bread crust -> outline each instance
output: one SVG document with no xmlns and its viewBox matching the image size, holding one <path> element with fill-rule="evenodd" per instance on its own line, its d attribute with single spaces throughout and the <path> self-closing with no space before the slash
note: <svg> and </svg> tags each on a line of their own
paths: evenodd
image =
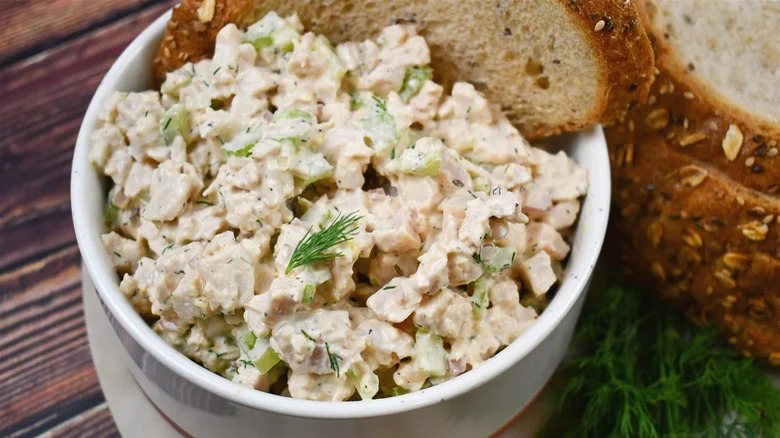
<svg viewBox="0 0 780 438">
<path fill-rule="evenodd" d="M 557 4 L 581 26 L 581 31 L 594 53 L 598 54 L 600 92 L 594 96 L 595 102 L 584 118 L 574 118 L 563 125 L 519 125 L 522 132 L 528 139 L 536 139 L 566 131 L 576 130 L 593 124 L 612 120 L 624 113 L 627 108 L 645 100 L 652 80 L 653 60 L 651 46 L 643 28 L 639 24 L 637 12 L 631 3 L 623 0 L 549 0 Z M 245 27 L 259 19 L 267 11 L 262 0 L 216 0 L 212 18 L 204 23 L 198 19 L 198 8 L 203 4 L 202 0 L 183 0 L 173 11 L 172 17 L 167 26 L 163 40 L 153 65 L 154 77 L 161 82 L 168 71 L 172 71 L 190 61 L 194 62 L 212 55 L 217 32 L 227 23 L 234 23 L 240 27 Z M 377 33 L 385 22 L 377 21 Z M 597 25 L 601 20 L 604 24 L 596 31 Z"/>
<path fill-rule="evenodd" d="M 606 130 L 613 172 L 613 199 L 619 208 L 612 223 L 608 245 L 617 248 L 626 271 L 637 280 L 648 285 L 698 323 L 713 323 L 721 327 L 729 342 L 745 355 L 760 357 L 780 367 L 780 156 L 777 151 L 780 134 L 779 127 L 724 100 L 695 77 L 687 66 L 682 66 L 661 33 L 654 29 L 644 0 L 637 5 L 656 50 L 656 78 L 651 88 L 648 103 L 631 110 L 622 121 Z M 743 140 L 737 145 L 734 134 L 738 129 Z"/>
<path fill-rule="evenodd" d="M 629 109 L 646 101 L 653 78 L 652 74 L 654 67 L 652 47 L 633 4 L 624 0 L 557 0 L 568 9 L 569 13 L 576 18 L 587 32 L 587 38 L 596 53 L 600 54 L 598 59 L 600 66 L 600 87 L 603 91 L 597 98 L 598 102 L 590 116 L 588 124 L 599 123 L 608 123 L 619 118 Z M 554 128 L 533 133 L 532 137 L 542 137 L 582 128 L 585 124 Z"/>
</svg>

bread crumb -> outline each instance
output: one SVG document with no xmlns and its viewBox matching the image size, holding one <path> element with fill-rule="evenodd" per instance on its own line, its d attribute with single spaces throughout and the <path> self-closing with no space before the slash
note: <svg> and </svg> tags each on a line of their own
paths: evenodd
<svg viewBox="0 0 780 438">
<path fill-rule="evenodd" d="M 601 20 L 597 22 L 594 28 L 594 29 L 596 32 L 600 31 L 604 28 L 606 24 L 604 20 Z"/>
<path fill-rule="evenodd" d="M 744 138 L 741 131 L 737 125 L 731 124 L 724 137 L 722 144 L 723 151 L 729 161 L 734 161 L 739 154 Z"/>
<path fill-rule="evenodd" d="M 691 92 L 689 91 L 687 91 L 683 93 L 684 98 L 689 100 L 693 100 L 695 97 L 695 95 Z"/>
</svg>

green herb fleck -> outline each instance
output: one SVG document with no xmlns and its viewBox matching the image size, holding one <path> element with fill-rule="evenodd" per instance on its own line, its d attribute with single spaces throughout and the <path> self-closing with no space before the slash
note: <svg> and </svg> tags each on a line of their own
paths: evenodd
<svg viewBox="0 0 780 438">
<path fill-rule="evenodd" d="M 301 331 L 302 335 L 312 342 L 316 342 L 316 340 L 304 330 L 302 329 Z"/>
<path fill-rule="evenodd" d="M 341 375 L 340 374 L 338 362 L 337 360 L 337 356 L 333 355 L 330 351 L 328 342 L 325 342 L 326 352 L 328 356 L 330 364 L 330 368 L 336 372 L 337 376 Z"/>
<path fill-rule="evenodd" d="M 389 290 L 394 289 L 397 287 L 395 286 L 387 286 L 382 289 L 383 290 Z"/>
<path fill-rule="evenodd" d="M 116 251 L 113 252 L 117 257 L 122 258 L 122 254 Z"/>
<path fill-rule="evenodd" d="M 325 253 L 329 248 L 348 241 L 352 239 L 359 229 L 355 224 L 362 217 L 357 215 L 357 212 L 353 212 L 343 217 L 340 212 L 335 220 L 326 228 L 318 232 L 312 234 L 310 228 L 296 246 L 285 271 L 286 274 L 298 267 L 310 264 L 324 262 L 330 259 L 343 256 L 342 252 L 334 253 Z"/>
</svg>

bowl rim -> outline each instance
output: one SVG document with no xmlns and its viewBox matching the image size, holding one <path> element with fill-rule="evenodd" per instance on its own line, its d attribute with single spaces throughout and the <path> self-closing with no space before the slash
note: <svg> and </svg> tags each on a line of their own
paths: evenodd
<svg viewBox="0 0 780 438">
<path fill-rule="evenodd" d="M 88 227 L 90 206 L 84 194 L 90 184 L 89 137 L 95 127 L 99 110 L 108 93 L 113 90 L 122 73 L 134 63 L 140 52 L 161 38 L 171 14 L 170 10 L 159 17 L 142 31 L 120 55 L 103 78 L 90 103 L 80 128 L 74 152 L 71 176 L 71 208 L 77 241 L 86 268 L 107 311 L 142 349 L 177 375 L 205 390 L 242 406 L 295 417 L 319 419 L 353 419 L 384 416 L 417 409 L 458 397 L 487 382 L 513 366 L 544 341 L 568 313 L 585 290 L 603 244 L 609 212 L 610 173 L 606 145 L 600 125 L 590 129 L 590 135 L 598 137 L 601 144 L 592 151 L 601 167 L 598 172 L 589 172 L 589 194 L 596 186 L 600 192 L 598 210 L 599 214 L 585 219 L 581 213 L 579 221 L 588 220 L 588 234 L 596 239 L 588 239 L 576 254 L 572 253 L 568 262 L 565 276 L 555 296 L 544 313 L 511 344 L 475 369 L 440 384 L 415 392 L 388 398 L 355 402 L 324 402 L 295 399 L 262 392 L 232 382 L 204 368 L 172 348 L 150 328 L 130 305 L 119 290 L 115 273 L 99 261 L 108 257 L 95 230 Z"/>
</svg>

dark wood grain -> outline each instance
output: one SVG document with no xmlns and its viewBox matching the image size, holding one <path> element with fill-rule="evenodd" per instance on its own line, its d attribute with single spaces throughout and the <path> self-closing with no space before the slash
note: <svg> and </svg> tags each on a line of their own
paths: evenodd
<svg viewBox="0 0 780 438">
<path fill-rule="evenodd" d="M 61 0 L 12 0 L 4 2 L 0 20 L 0 65 L 6 64 L 47 47 L 60 42 L 64 39 L 72 38 L 119 17 L 130 14 L 152 4 L 161 2 L 161 0 Z"/>
<path fill-rule="evenodd" d="M 0 437 L 30 437 L 42 434 L 58 437 L 106 437 L 119 435 L 105 403 L 89 353 L 81 298 L 80 259 L 71 222 L 69 183 L 73 147 L 83 114 L 100 80 L 115 58 L 142 29 L 172 5 L 173 1 L 111 0 L 44 0 L 36 2 L 10 1 L 4 8 L 0 25 L 0 147 L 0 186 L 7 188 L 0 197 L 0 362 Z M 11 63 L 20 53 L 26 56 Z"/>
<path fill-rule="evenodd" d="M 106 404 L 102 403 L 89 410 L 78 417 L 63 423 L 50 431 L 48 436 L 52 438 L 104 438 L 117 436 L 117 431 L 110 413 Z"/>
</svg>

